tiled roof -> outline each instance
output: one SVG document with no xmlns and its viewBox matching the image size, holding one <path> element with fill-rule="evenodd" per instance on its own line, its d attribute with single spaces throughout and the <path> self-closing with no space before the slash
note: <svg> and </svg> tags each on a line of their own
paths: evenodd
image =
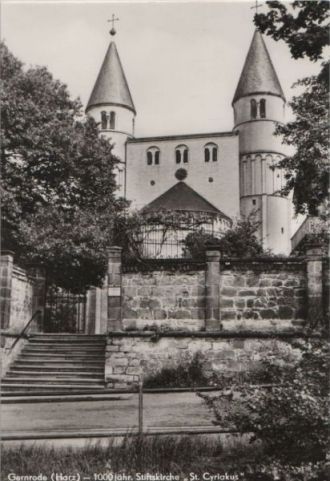
<svg viewBox="0 0 330 481">
<path fill-rule="evenodd" d="M 171 211 L 200 212 L 213 214 L 223 218 L 230 219 L 226 215 L 209 202 L 184 182 L 180 181 L 164 193 L 155 199 L 143 208 L 143 212 L 148 213 L 162 210 Z"/>
<path fill-rule="evenodd" d="M 105 56 L 103 63 L 96 81 L 87 106 L 86 111 L 88 111 L 91 107 L 101 105 L 120 105 L 125 107 L 136 113 L 132 98 L 124 72 L 117 50 L 115 42 L 111 42 Z"/>
<path fill-rule="evenodd" d="M 253 37 L 245 62 L 236 91 L 234 96 L 233 103 L 240 98 L 249 95 L 261 93 L 264 94 L 269 94 L 281 97 L 285 100 L 285 97 L 265 43 L 261 34 L 258 30 L 256 30 Z"/>
</svg>

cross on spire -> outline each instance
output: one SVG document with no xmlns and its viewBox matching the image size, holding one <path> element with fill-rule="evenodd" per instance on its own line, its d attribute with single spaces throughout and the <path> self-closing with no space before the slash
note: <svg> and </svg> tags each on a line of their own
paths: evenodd
<svg viewBox="0 0 330 481">
<path fill-rule="evenodd" d="M 261 8 L 262 4 L 259 4 L 259 0 L 255 0 L 255 6 L 250 7 L 251 9 L 255 9 L 256 10 L 256 14 L 258 14 L 258 8 Z"/>
<path fill-rule="evenodd" d="M 109 33 L 110 33 L 110 35 L 114 36 L 116 34 L 115 23 L 115 22 L 120 20 L 119 19 L 118 17 L 117 19 L 113 13 L 111 19 L 107 19 L 109 20 L 107 21 L 112 23 L 112 27 Z"/>
</svg>

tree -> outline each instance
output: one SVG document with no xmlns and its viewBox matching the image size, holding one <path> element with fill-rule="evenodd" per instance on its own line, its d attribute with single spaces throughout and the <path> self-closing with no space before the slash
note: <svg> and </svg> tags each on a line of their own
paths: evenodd
<svg viewBox="0 0 330 481">
<path fill-rule="evenodd" d="M 248 219 L 244 219 L 238 221 L 231 229 L 227 230 L 221 238 L 217 238 L 210 234 L 206 233 L 202 230 L 197 231 L 190 234 L 185 238 L 186 253 L 195 259 L 205 259 L 205 252 L 208 245 L 216 245 L 224 257 L 237 257 L 242 258 L 258 256 L 264 253 L 261 243 L 257 240 L 256 233 L 259 224 Z"/>
<path fill-rule="evenodd" d="M 14 250 L 20 262 L 39 262 L 46 267 L 52 281 L 63 287 L 81 288 L 100 283 L 106 268 L 106 248 L 111 241 L 113 221 L 116 213 L 124 208 L 125 203 L 115 198 L 116 187 L 114 169 L 117 161 L 112 154 L 112 147 L 107 140 L 99 136 L 97 124 L 90 118 L 83 121 L 81 101 L 71 99 L 66 86 L 56 79 L 43 66 L 25 69 L 4 44 L 1 44 L 2 69 L 1 76 L 1 97 L 2 113 L 1 136 L 2 174 L 2 222 L 4 233 L 4 245 Z"/>
<path fill-rule="evenodd" d="M 283 136 L 283 143 L 294 146 L 296 150 L 294 155 L 286 157 L 280 165 L 286 170 L 287 183 L 282 193 L 287 194 L 292 188 L 294 194 L 293 199 L 296 213 L 306 213 L 317 216 L 319 207 L 327 201 L 329 193 L 329 169 L 327 156 L 329 147 L 329 136 L 328 63 L 323 63 L 320 74 L 298 81 L 294 86 L 304 87 L 304 91 L 289 103 L 296 117 L 295 121 L 277 127 L 276 134 Z M 329 43 L 329 3 L 325 1 L 293 1 L 290 5 L 277 1 L 267 1 L 269 10 L 266 14 L 260 13 L 255 16 L 255 23 L 260 31 L 269 35 L 276 41 L 282 40 L 288 43 L 293 59 L 307 57 L 312 61 L 322 60 L 323 56 L 323 50 Z"/>
<path fill-rule="evenodd" d="M 328 199 L 329 187 L 329 165 L 328 161 L 329 139 L 329 109 L 328 82 L 321 79 L 326 71 L 322 71 L 320 75 L 302 79 L 294 85 L 306 87 L 302 95 L 293 97 L 290 105 L 295 115 L 295 120 L 284 125 L 277 125 L 276 133 L 283 136 L 283 143 L 295 146 L 295 153 L 291 156 L 285 158 L 281 163 L 286 172 L 286 185 L 283 192 L 287 194 L 293 189 L 293 200 L 297 213 L 307 213 L 317 216 L 319 207 Z"/>
<path fill-rule="evenodd" d="M 327 0 L 318 1 L 302 0 L 295 0 L 290 4 L 278 1 L 267 1 L 266 4 L 270 9 L 266 14 L 262 13 L 256 15 L 254 20 L 256 25 L 261 32 L 273 37 L 274 40 L 284 40 L 288 45 L 293 58 L 297 59 L 307 56 L 310 60 L 314 61 L 322 59 L 323 49 L 330 43 L 329 32 L 329 24 L 326 22 L 329 18 L 329 4 Z"/>
</svg>

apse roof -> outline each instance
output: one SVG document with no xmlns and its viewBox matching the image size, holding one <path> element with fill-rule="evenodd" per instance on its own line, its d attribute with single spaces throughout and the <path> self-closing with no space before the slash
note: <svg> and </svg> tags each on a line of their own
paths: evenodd
<svg viewBox="0 0 330 481">
<path fill-rule="evenodd" d="M 105 105 L 117 105 L 125 107 L 136 113 L 135 108 L 118 52 L 116 46 L 115 42 L 112 41 L 109 46 L 89 100 L 86 110 L 87 112 L 92 106 Z"/>
<path fill-rule="evenodd" d="M 161 210 L 174 211 L 178 211 L 203 212 L 213 214 L 230 220 L 230 218 L 218 209 L 184 182 L 181 181 L 177 183 L 164 193 L 155 199 L 143 208 L 144 214 Z"/>
<path fill-rule="evenodd" d="M 260 31 L 255 30 L 254 34 L 245 62 L 238 84 L 234 97 L 233 103 L 240 98 L 249 95 L 261 93 L 264 94 L 269 94 L 281 97 L 285 100 L 285 97 L 275 70 L 268 51 Z"/>
</svg>

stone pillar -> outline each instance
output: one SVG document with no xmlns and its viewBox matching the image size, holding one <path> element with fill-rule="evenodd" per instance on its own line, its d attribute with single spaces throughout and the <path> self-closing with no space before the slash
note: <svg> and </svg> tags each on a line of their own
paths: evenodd
<svg viewBox="0 0 330 481">
<path fill-rule="evenodd" d="M 108 300 L 107 332 L 111 331 L 122 330 L 122 310 L 121 306 L 122 272 L 122 265 L 121 256 L 122 248 L 114 246 L 108 249 L 108 284 L 107 288 Z"/>
<path fill-rule="evenodd" d="M 207 331 L 220 330 L 220 253 L 218 250 L 210 249 L 206 251 L 206 275 L 205 279 L 206 289 L 205 293 L 206 297 L 205 320 L 205 328 Z"/>
<path fill-rule="evenodd" d="M 13 252 L 9 251 L 2 251 L 1 255 L 0 272 L 0 281 L 1 293 L 0 300 L 1 322 L 1 328 L 6 329 L 10 327 L 10 317 L 11 303 L 12 285 L 13 263 L 14 256 Z"/>
<path fill-rule="evenodd" d="M 306 252 L 307 275 L 308 313 L 308 320 L 313 326 L 323 319 L 323 290 L 322 267 L 322 247 L 319 245 L 310 245 Z"/>
</svg>

